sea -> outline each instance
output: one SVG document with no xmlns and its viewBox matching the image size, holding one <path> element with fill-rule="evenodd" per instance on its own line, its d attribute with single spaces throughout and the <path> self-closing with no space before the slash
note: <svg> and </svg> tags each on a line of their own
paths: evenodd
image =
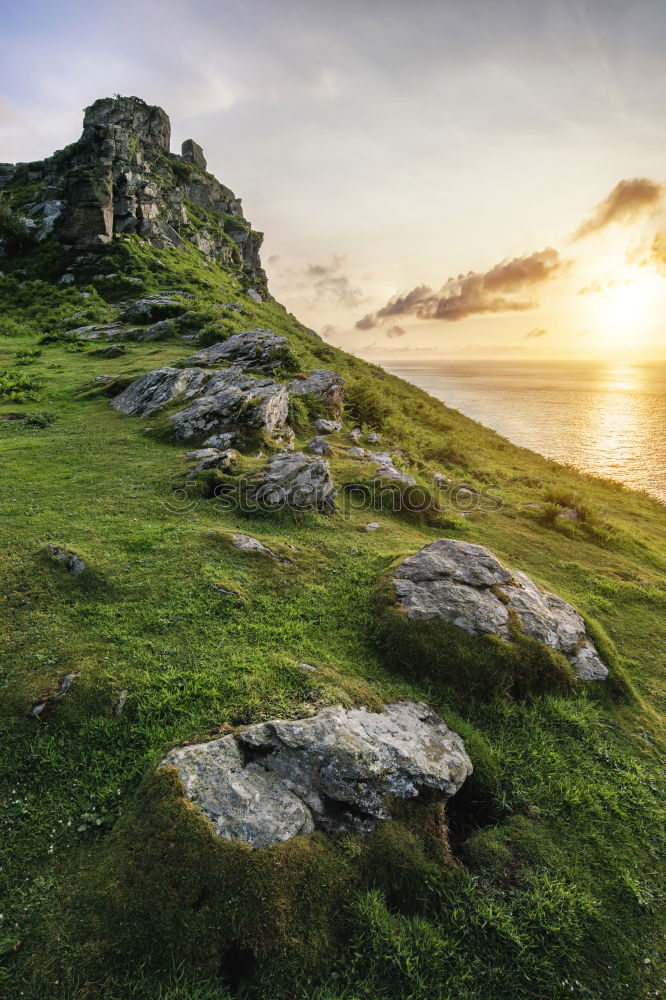
<svg viewBox="0 0 666 1000">
<path fill-rule="evenodd" d="M 627 363 L 490 361 L 386 362 L 383 367 L 482 424 L 493 429 L 516 444 L 597 475 L 621 481 L 631 487 L 647 491 L 666 504 L 666 362 L 631 364 Z"/>
</svg>

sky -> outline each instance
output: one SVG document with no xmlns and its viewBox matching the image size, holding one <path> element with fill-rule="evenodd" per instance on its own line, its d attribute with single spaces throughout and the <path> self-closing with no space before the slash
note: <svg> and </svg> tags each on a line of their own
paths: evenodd
<svg viewBox="0 0 666 1000">
<path fill-rule="evenodd" d="M 77 0 L 0 0 L 0 162 L 39 159 L 79 137 L 83 107 L 111 93 L 134 94 L 165 108 L 172 121 L 173 151 L 189 136 L 203 145 L 210 170 L 242 198 L 246 217 L 266 234 L 262 256 L 274 296 L 331 342 L 364 357 L 389 362 L 452 358 L 571 358 L 666 359 L 665 73 L 666 5 L 663 0 L 242 0 L 117 0 L 110 10 Z"/>
</svg>

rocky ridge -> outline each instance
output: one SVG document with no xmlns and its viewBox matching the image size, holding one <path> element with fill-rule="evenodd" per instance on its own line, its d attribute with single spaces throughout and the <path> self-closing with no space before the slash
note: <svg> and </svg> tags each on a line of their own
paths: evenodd
<svg viewBox="0 0 666 1000">
<path fill-rule="evenodd" d="M 200 146 L 192 140 L 184 141 L 180 155 L 170 151 L 171 124 L 162 108 L 149 105 L 139 98 L 119 96 L 97 100 L 85 110 L 81 139 L 40 162 L 0 165 L 0 189 L 19 197 L 21 216 L 26 233 L 41 241 L 52 235 L 74 254 L 72 273 L 99 271 L 102 250 L 114 236 L 137 234 L 159 248 L 179 247 L 184 240 L 194 245 L 205 256 L 243 273 L 245 281 L 265 290 L 266 279 L 259 256 L 263 235 L 253 230 L 243 214 L 240 199 L 206 170 L 206 162 Z"/>
</svg>

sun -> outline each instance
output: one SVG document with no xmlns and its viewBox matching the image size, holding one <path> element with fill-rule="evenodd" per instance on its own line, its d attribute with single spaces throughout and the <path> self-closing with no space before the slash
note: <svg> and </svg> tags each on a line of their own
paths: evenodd
<svg viewBox="0 0 666 1000">
<path fill-rule="evenodd" d="M 653 273 L 637 267 L 628 267 L 600 288 L 599 292 L 591 296 L 590 308 L 593 314 L 590 318 L 600 338 L 609 346 L 627 346 L 641 341 L 646 333 L 662 320 L 664 306 L 662 281 Z"/>
</svg>

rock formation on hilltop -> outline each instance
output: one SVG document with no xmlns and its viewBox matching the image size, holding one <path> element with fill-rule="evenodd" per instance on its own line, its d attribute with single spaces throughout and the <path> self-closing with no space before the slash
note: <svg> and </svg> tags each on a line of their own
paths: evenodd
<svg viewBox="0 0 666 1000">
<path fill-rule="evenodd" d="M 250 283 L 265 288 L 266 278 L 258 255 L 264 234 L 254 231 L 243 215 L 240 199 L 207 172 L 202 148 L 190 138 L 183 143 L 181 156 L 170 152 L 171 125 L 168 116 L 160 107 L 148 105 L 138 97 L 119 97 L 99 99 L 85 110 L 81 139 L 45 160 L 31 163 L 0 164 L 0 191 L 5 191 L 14 202 L 27 235 L 39 241 L 53 234 L 60 243 L 78 253 L 78 267 L 94 266 L 95 254 L 117 234 L 138 234 L 160 248 L 178 247 L 187 239 L 206 256 L 228 266 L 238 268 Z"/>
</svg>

